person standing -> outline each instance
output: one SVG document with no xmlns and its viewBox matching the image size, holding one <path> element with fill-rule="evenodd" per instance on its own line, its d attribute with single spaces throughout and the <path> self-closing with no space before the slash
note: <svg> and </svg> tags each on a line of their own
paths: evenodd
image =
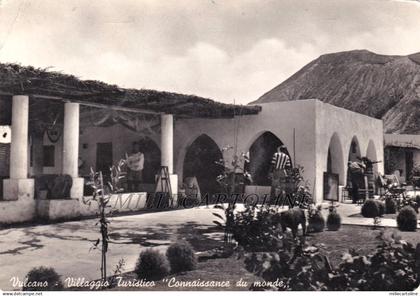
<svg viewBox="0 0 420 296">
<path fill-rule="evenodd" d="M 357 203 L 358 203 L 360 198 L 359 189 L 366 189 L 365 182 L 365 174 L 366 166 L 361 162 L 353 162 L 349 161 L 348 166 L 352 188 L 351 194 L 352 198 L 352 203 L 356 204 Z"/>
<path fill-rule="evenodd" d="M 128 168 L 127 175 L 127 183 L 129 192 L 139 192 L 141 183 L 143 178 L 142 173 L 144 166 L 144 154 L 140 150 L 140 146 L 138 142 L 134 142 L 132 148 L 132 153 L 129 157 L 126 153 L 126 159 Z"/>
<path fill-rule="evenodd" d="M 287 170 L 292 167 L 290 158 L 284 145 L 277 147 L 277 151 L 274 154 L 272 158 L 269 172 L 272 180 L 271 189 L 271 198 L 276 197 L 276 190 L 279 189 L 281 194 L 284 194 L 286 190 L 286 178 L 288 175 Z"/>
</svg>

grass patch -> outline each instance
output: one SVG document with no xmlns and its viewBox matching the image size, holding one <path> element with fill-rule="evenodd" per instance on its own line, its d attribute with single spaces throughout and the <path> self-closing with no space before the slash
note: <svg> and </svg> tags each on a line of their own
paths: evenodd
<svg viewBox="0 0 420 296">
<path fill-rule="evenodd" d="M 318 233 L 309 234 L 307 237 L 307 242 L 318 246 L 322 254 L 327 256 L 334 267 L 341 261 L 341 256 L 351 248 L 357 250 L 360 254 L 365 255 L 372 253 L 376 248 L 380 242 L 380 241 L 377 237 L 381 231 L 390 232 L 390 233 L 394 232 L 401 236 L 405 240 L 414 244 L 420 243 L 420 236 L 418 232 L 402 232 L 395 228 L 381 227 L 375 231 L 372 226 L 341 225 L 343 226 L 337 231 L 326 231 Z"/>
</svg>

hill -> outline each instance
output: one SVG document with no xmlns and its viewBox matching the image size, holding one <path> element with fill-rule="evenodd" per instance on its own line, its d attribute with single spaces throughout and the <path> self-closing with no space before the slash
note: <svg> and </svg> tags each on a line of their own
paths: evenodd
<svg viewBox="0 0 420 296">
<path fill-rule="evenodd" d="M 323 55 L 308 64 L 285 81 L 260 97 L 254 104 L 267 102 L 308 99 L 315 99 L 377 118 L 383 118 L 386 133 L 399 133 L 420 134 L 420 53 L 407 56 L 392 56 L 376 54 L 366 50 L 353 50 L 355 51 L 342 52 Z"/>
</svg>

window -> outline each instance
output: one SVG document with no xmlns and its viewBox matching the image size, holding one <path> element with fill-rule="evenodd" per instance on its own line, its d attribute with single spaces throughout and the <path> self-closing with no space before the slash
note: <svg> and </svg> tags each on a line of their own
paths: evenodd
<svg viewBox="0 0 420 296">
<path fill-rule="evenodd" d="M 44 145 L 43 148 L 43 166 L 46 167 L 54 167 L 55 165 L 55 146 L 53 145 Z"/>
</svg>

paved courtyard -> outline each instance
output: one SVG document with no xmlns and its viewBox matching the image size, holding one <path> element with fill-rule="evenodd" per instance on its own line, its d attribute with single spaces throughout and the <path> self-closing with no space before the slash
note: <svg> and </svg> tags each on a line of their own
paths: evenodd
<svg viewBox="0 0 420 296">
<path fill-rule="evenodd" d="M 99 237 L 95 219 L 86 220 L 35 226 L 30 226 L 0 230 L 0 261 L 3 269 L 0 275 L 0 289 L 12 289 L 10 277 L 17 276 L 22 279 L 30 269 L 41 265 L 54 267 L 64 278 L 68 276 L 77 277 L 84 277 L 88 279 L 100 279 L 100 250 L 91 250 L 92 245 Z M 109 275 L 122 257 L 126 262 L 126 270 L 133 270 L 135 263 L 142 248 L 149 247 L 156 247 L 164 249 L 179 236 L 179 231 L 188 227 L 208 227 L 213 219 L 212 210 L 203 208 L 199 209 L 191 209 L 116 217 L 111 218 L 110 235 L 112 242 L 109 247 L 108 258 Z"/>
<path fill-rule="evenodd" d="M 0 289 L 8 290 L 12 289 L 10 280 L 13 275 L 22 279 L 30 269 L 41 265 L 54 267 L 64 278 L 68 276 L 77 277 L 83 277 L 88 280 L 100 278 L 99 264 L 100 260 L 100 251 L 90 249 L 99 236 L 95 219 L 79 221 L 68 222 L 45 225 L 39 225 L 11 228 L 0 230 L 0 261 L 3 269 L 0 275 Z M 124 259 L 126 263 L 126 271 L 133 270 L 135 263 L 142 248 L 155 247 L 165 250 L 170 243 L 187 236 L 194 230 L 200 229 L 207 230 L 211 225 L 215 217 L 211 214 L 216 210 L 212 208 L 202 207 L 200 208 L 124 216 L 111 218 L 110 234 L 112 242 L 109 247 L 108 258 L 108 274 L 112 274 L 114 268 L 120 259 Z M 349 204 L 340 204 L 338 211 L 343 215 L 343 224 L 372 225 L 373 219 L 348 217 L 359 212 L 361 207 Z M 204 231 L 203 235 L 208 237 L 209 241 L 223 239 L 221 234 Z M 390 219 L 383 219 L 382 226 L 395 226 L 395 221 Z"/>
</svg>

